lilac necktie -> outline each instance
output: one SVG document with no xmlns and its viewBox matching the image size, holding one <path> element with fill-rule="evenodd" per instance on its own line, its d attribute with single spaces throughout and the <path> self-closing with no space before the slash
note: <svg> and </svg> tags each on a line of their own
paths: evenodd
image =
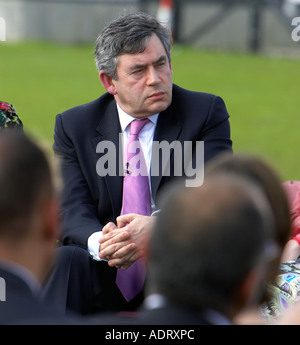
<svg viewBox="0 0 300 345">
<path fill-rule="evenodd" d="M 123 202 L 121 214 L 134 213 L 145 215 L 151 215 L 151 210 L 150 189 L 146 163 L 139 140 L 139 133 L 149 120 L 147 118 L 142 120 L 135 120 L 130 123 L 130 135 L 127 144 L 125 170 L 125 174 L 123 184 Z M 143 259 L 139 259 L 126 270 L 124 271 L 118 268 L 116 282 L 120 290 L 127 301 L 129 301 L 142 291 L 145 278 L 145 265 Z"/>
</svg>

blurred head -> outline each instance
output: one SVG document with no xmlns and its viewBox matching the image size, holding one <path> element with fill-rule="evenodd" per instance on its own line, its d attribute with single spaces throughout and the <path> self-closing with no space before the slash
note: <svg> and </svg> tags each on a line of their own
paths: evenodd
<svg viewBox="0 0 300 345">
<path fill-rule="evenodd" d="M 52 179 L 48 162 L 44 154 L 38 146 L 23 133 L 7 132 L 0 135 L 0 252 L 0 260 L 4 259 L 13 261 L 24 266 L 35 274 L 39 280 L 43 280 L 51 263 L 56 243 L 58 222 L 57 213 L 57 206 L 53 194 Z"/>
<path fill-rule="evenodd" d="M 212 176 L 226 173 L 234 177 L 234 176 L 243 177 L 254 183 L 265 195 L 268 201 L 274 217 L 275 225 L 273 237 L 278 247 L 279 248 L 268 273 L 268 281 L 273 282 L 278 273 L 278 269 L 282 252 L 286 243 L 290 237 L 291 229 L 290 209 L 287 196 L 282 184 L 281 179 L 273 168 L 260 158 L 252 155 L 234 155 L 234 156 L 225 154 L 218 157 L 206 166 L 205 176 Z"/>
<path fill-rule="evenodd" d="M 225 175 L 208 179 L 200 188 L 187 188 L 178 190 L 166 199 L 159 214 L 150 247 L 149 256 L 149 293 L 159 293 L 176 302 L 191 308 L 201 309 L 210 308 L 217 310 L 231 318 L 248 303 L 259 298 L 264 284 L 264 275 L 267 268 L 267 258 L 265 249 L 270 240 L 270 233 L 273 229 L 273 221 L 270 210 L 265 198 L 259 190 L 249 183 L 238 178 L 233 179 Z"/>
<path fill-rule="evenodd" d="M 170 53 L 171 45 L 171 31 L 154 17 L 143 13 L 131 14 L 122 16 L 106 26 L 97 39 L 95 51 L 96 64 L 99 71 L 99 77 L 105 89 L 115 97 L 116 101 L 125 112 L 137 118 L 142 118 L 150 116 L 165 110 L 171 104 L 172 90 L 172 80 L 171 57 Z"/>
<path fill-rule="evenodd" d="M 283 187 L 281 179 L 275 170 L 261 158 L 255 156 L 238 154 L 232 155 L 225 154 L 217 157 L 206 166 L 205 175 L 209 177 L 221 173 L 227 173 L 233 176 L 240 176 L 250 180 L 258 186 L 265 195 L 270 204 L 275 221 L 275 240 L 280 247 L 283 248 L 290 236 L 291 223 L 290 216 L 290 210 L 286 193 Z"/>
</svg>

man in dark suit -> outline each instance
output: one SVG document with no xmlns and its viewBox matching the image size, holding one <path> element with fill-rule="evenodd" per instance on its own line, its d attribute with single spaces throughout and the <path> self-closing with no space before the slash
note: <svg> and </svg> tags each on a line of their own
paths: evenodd
<svg viewBox="0 0 300 345">
<path fill-rule="evenodd" d="M 55 252 L 58 230 L 58 207 L 53 188 L 49 164 L 43 152 L 30 140 L 23 133 L 3 132 L 0 136 L 0 155 L 1 159 L 0 184 L 0 313 L 0 324 L 62 324 L 79 323 L 78 320 L 69 318 L 45 302 L 41 301 L 40 294 L 42 290 L 42 283 L 49 272 Z"/>
<path fill-rule="evenodd" d="M 63 244 L 79 246 L 87 250 L 93 259 L 92 264 L 96 279 L 102 281 L 94 282 L 95 294 L 102 295 L 98 300 L 100 309 L 133 309 L 140 303 L 142 295 L 127 303 L 114 283 L 117 269 L 127 269 L 144 255 L 144 250 L 151 233 L 156 218 L 149 215 L 126 214 L 121 216 L 123 189 L 123 175 L 131 173 L 123 161 L 124 152 L 129 136 L 130 123 L 134 120 L 149 119 L 139 136 L 149 175 L 152 215 L 159 209 L 158 196 L 171 180 L 180 179 L 184 182 L 200 179 L 196 173 L 204 163 L 221 152 L 233 150 L 230 138 L 229 116 L 222 98 L 209 94 L 189 91 L 172 84 L 172 70 L 170 53 L 171 43 L 171 32 L 153 17 L 145 14 L 129 14 L 121 17 L 109 24 L 99 36 L 96 43 L 95 56 L 100 79 L 107 92 L 97 100 L 66 111 L 56 117 L 54 151 L 60 159 L 64 188 L 62 198 Z M 163 143 L 176 146 L 167 146 L 168 153 L 167 158 L 163 149 L 154 151 L 154 147 L 163 147 Z"/>
</svg>

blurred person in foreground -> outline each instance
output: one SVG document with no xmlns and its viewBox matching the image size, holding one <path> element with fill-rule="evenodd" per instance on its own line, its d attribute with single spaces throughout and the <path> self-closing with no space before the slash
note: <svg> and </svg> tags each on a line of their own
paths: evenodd
<svg viewBox="0 0 300 345">
<path fill-rule="evenodd" d="M 270 297 L 263 307 L 262 311 L 264 316 L 271 322 L 274 322 L 278 324 L 300 324 L 300 320 L 299 316 L 300 310 L 300 256 L 300 236 L 299 232 L 300 228 L 300 190 L 298 189 L 291 201 L 291 216 L 292 226 L 291 237 L 285 246 L 277 276 L 273 284 L 268 285 L 268 293 Z"/>
<path fill-rule="evenodd" d="M 268 281 L 273 284 L 275 278 L 278 273 L 278 267 L 282 259 L 282 254 L 287 242 L 291 235 L 291 223 L 289 202 L 280 177 L 276 170 L 264 160 L 258 156 L 247 154 L 235 154 L 234 156 L 225 154 L 218 157 L 206 166 L 205 175 L 212 176 L 225 173 L 231 174 L 232 176 L 243 177 L 253 182 L 265 195 L 270 205 L 275 221 L 275 226 L 274 239 L 278 248 L 277 254 L 274 258 L 273 264 L 269 274 Z"/>
<path fill-rule="evenodd" d="M 295 192 L 293 197 L 291 200 L 291 216 L 292 224 L 291 237 L 288 242 L 284 251 L 282 259 L 282 262 L 285 262 L 298 259 L 300 255 L 300 191 L 299 184 L 297 184 L 293 181 L 289 181 L 295 183 L 292 183 L 298 187 L 295 187 Z"/>
<path fill-rule="evenodd" d="M 153 232 L 148 253 L 148 280 L 146 286 L 147 296 L 143 305 L 143 309 L 131 317 L 125 316 L 114 321 L 118 323 L 129 322 L 140 324 L 182 325 L 193 324 L 232 324 L 234 318 L 247 304 L 257 303 L 264 288 L 265 276 L 269 266 L 269 247 L 273 245 L 274 218 L 265 197 L 255 185 L 247 180 L 224 174 L 219 176 L 206 179 L 204 185 L 198 188 L 183 188 L 177 187 L 165 198 Z"/>
<path fill-rule="evenodd" d="M 40 300 L 41 286 L 48 273 L 53 261 L 58 234 L 58 207 L 52 185 L 52 178 L 48 162 L 42 150 L 22 132 L 15 132 L 7 131 L 0 134 L 0 264 L 1 290 L 0 313 L 0 324 L 52 324 L 73 323 L 70 319 Z"/>
<path fill-rule="evenodd" d="M 224 155 L 216 159 L 208 166 L 206 171 L 210 176 L 226 172 L 238 176 L 243 176 L 251 179 L 265 194 L 273 212 L 275 223 L 275 228 L 274 239 L 278 249 L 277 253 L 273 258 L 269 271 L 266 278 L 267 283 L 263 298 L 257 306 L 253 308 L 245 310 L 235 318 L 235 323 L 246 324 L 300 324 L 300 318 L 296 316 L 300 311 L 300 264 L 297 239 L 299 230 L 299 216 L 300 212 L 299 191 L 296 191 L 290 203 L 286 189 L 279 176 L 275 170 L 260 158 L 249 155 L 238 155 L 232 156 Z"/>
<path fill-rule="evenodd" d="M 274 220 L 274 228 L 273 239 L 276 246 L 271 254 L 272 258 L 269 268 L 265 278 L 267 285 L 261 300 L 256 306 L 252 306 L 236 317 L 235 322 L 243 324 L 262 324 L 270 322 L 270 319 L 262 312 L 261 308 L 265 309 L 266 305 L 272 300 L 272 295 L 270 291 L 278 278 L 280 265 L 285 247 L 291 233 L 291 227 L 290 210 L 288 198 L 279 175 L 274 168 L 261 158 L 253 155 L 245 154 L 238 154 L 231 156 L 225 154 L 217 158 L 206 167 L 205 173 L 211 176 L 215 176 L 226 173 L 238 177 L 243 177 L 255 184 L 262 192 L 266 197 L 271 209 Z"/>
<path fill-rule="evenodd" d="M 146 273 L 143 267 L 144 252 L 155 221 L 154 213 L 159 211 L 158 196 L 171 180 L 188 178 L 185 163 L 191 162 L 202 165 L 221 152 L 233 150 L 230 135 L 229 115 L 221 97 L 202 92 L 189 91 L 172 83 L 171 46 L 171 31 L 152 16 L 141 13 L 123 15 L 107 25 L 96 39 L 95 58 L 100 80 L 107 92 L 94 101 L 65 111 L 56 118 L 53 150 L 60 159 L 64 188 L 61 206 L 63 236 L 62 245 L 77 246 L 76 251 L 85 250 L 92 260 L 84 271 L 91 271 L 93 293 L 91 310 L 135 310 L 143 299 L 143 289 Z M 56 273 L 59 279 L 53 279 L 47 294 L 50 300 L 65 295 L 65 307 L 80 311 L 79 298 L 84 292 L 79 290 L 68 273 L 70 265 L 75 272 L 76 267 L 71 261 L 74 256 L 60 260 Z M 172 145 L 176 142 L 181 151 L 169 148 L 168 156 L 153 152 L 154 143 Z M 138 163 L 129 157 L 129 148 L 133 135 L 141 146 L 133 148 L 130 153 L 140 154 Z M 181 154 L 186 142 L 190 144 L 191 150 L 183 158 Z M 133 170 L 143 161 L 144 172 L 136 175 Z M 198 152 L 198 142 L 204 142 L 204 152 Z M 137 177 L 131 188 L 127 188 L 129 181 Z M 137 182 L 143 177 L 143 186 Z"/>
</svg>

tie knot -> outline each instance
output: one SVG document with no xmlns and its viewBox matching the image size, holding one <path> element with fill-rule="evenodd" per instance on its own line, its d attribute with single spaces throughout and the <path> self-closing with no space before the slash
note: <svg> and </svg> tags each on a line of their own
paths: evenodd
<svg viewBox="0 0 300 345">
<path fill-rule="evenodd" d="M 142 129 L 149 121 L 149 120 L 147 117 L 146 119 L 138 120 L 133 120 L 130 124 L 130 135 L 139 135 L 139 134 Z"/>
</svg>

